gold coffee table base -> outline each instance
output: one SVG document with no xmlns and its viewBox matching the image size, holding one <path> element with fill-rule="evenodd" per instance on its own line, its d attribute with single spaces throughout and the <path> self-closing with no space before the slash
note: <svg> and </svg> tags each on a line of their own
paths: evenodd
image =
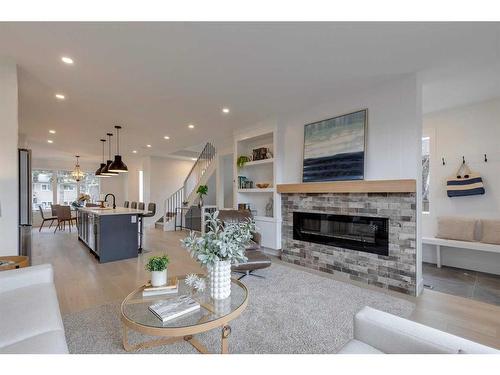
<svg viewBox="0 0 500 375">
<path fill-rule="evenodd" d="M 201 354 L 210 354 L 207 348 L 197 339 L 192 335 L 173 337 L 164 337 L 131 345 L 128 341 L 128 329 L 124 324 L 123 329 L 123 347 L 128 352 L 136 351 L 144 349 L 148 349 L 160 346 L 172 344 L 183 340 L 189 343 Z M 231 332 L 230 326 L 226 325 L 222 326 L 221 341 L 221 354 L 228 354 L 228 338 Z"/>
</svg>

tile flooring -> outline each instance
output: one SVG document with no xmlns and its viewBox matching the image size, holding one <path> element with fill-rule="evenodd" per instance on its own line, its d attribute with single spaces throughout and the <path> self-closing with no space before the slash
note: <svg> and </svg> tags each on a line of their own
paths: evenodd
<svg viewBox="0 0 500 375">
<path fill-rule="evenodd" d="M 423 263 L 423 275 L 425 287 L 431 286 L 432 290 L 453 295 L 472 299 L 500 306 L 500 276 L 496 275 L 479 272 L 444 266 L 437 268 L 435 264 Z"/>
</svg>

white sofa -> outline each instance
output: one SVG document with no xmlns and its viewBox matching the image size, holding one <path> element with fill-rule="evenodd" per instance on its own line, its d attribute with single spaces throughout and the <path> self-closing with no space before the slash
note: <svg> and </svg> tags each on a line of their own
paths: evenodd
<svg viewBox="0 0 500 375">
<path fill-rule="evenodd" d="M 356 314 L 354 320 L 354 338 L 341 349 L 337 354 L 465 354 L 500 354 L 500 351 L 435 329 L 409 320 L 368 307 L 364 307 L 361 311 Z"/>
<path fill-rule="evenodd" d="M 62 353 L 68 353 L 67 345 L 56 292 L 53 280 L 53 270 L 50 264 L 42 265 L 0 272 L 0 353 L 24 353 L 28 354 L 37 353 L 51 354 Z"/>
</svg>

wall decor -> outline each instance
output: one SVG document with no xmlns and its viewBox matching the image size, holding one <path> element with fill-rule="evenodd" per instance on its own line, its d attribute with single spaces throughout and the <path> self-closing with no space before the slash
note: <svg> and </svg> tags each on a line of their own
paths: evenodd
<svg viewBox="0 0 500 375">
<path fill-rule="evenodd" d="M 305 125 L 304 130 L 303 182 L 354 180 L 364 179 L 365 150 L 367 119 L 367 109 Z"/>
</svg>

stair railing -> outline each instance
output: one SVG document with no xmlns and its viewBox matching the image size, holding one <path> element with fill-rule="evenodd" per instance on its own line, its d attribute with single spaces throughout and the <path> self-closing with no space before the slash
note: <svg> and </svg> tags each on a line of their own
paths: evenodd
<svg viewBox="0 0 500 375">
<path fill-rule="evenodd" d="M 165 200 L 164 205 L 164 226 L 171 219 L 169 218 L 175 217 L 177 208 L 183 206 L 184 194 L 184 187 L 182 187 L 172 194 L 169 198 Z"/>
<path fill-rule="evenodd" d="M 197 186 L 200 180 L 208 168 L 215 157 L 216 153 L 215 147 L 209 142 L 208 142 L 200 154 L 189 173 L 185 180 L 183 185 L 184 191 L 184 197 L 189 198 L 192 193 Z"/>
</svg>

